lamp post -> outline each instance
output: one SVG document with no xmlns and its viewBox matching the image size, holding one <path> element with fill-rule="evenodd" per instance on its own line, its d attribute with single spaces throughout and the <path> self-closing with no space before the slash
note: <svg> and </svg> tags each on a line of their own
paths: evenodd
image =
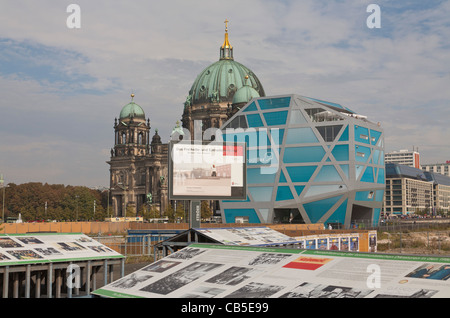
<svg viewBox="0 0 450 318">
<path fill-rule="evenodd" d="M 110 203 L 109 205 L 110 197 L 110 190 L 112 189 L 108 188 L 107 199 L 107 211 L 106 215 L 109 216 L 109 207 Z"/>
<path fill-rule="evenodd" d="M 5 212 L 5 190 L 3 174 L 0 174 L 0 183 L 3 189 L 3 199 L 2 203 L 3 202 L 2 217 L 2 221 L 4 224 L 5 220 L 5 214 L 4 216 Z"/>
<path fill-rule="evenodd" d="M 79 195 L 75 195 L 76 199 L 76 222 L 78 222 L 78 201 Z"/>
</svg>

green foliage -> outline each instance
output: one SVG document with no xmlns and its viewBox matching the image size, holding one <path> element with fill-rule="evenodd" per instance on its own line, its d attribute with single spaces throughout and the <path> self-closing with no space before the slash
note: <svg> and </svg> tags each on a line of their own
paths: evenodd
<svg viewBox="0 0 450 318">
<path fill-rule="evenodd" d="M 168 217 L 170 223 L 174 222 L 176 218 L 175 217 L 175 211 L 170 203 L 169 203 L 167 208 L 165 212 L 164 213 L 165 216 Z"/>
<path fill-rule="evenodd" d="M 174 207 L 173 209 L 172 203 L 171 205 L 170 202 L 164 214 L 164 216 L 167 216 L 169 220 L 169 222 L 176 222 L 180 220 L 184 219 L 184 207 L 182 203 L 178 203 L 175 211 Z"/>
<path fill-rule="evenodd" d="M 210 207 L 210 201 L 202 201 L 201 204 L 201 218 L 203 219 L 207 219 L 211 218 L 212 214 L 212 211 Z"/>
<path fill-rule="evenodd" d="M 133 206 L 127 205 L 126 210 L 126 217 L 136 217 L 136 208 Z"/>
<path fill-rule="evenodd" d="M 107 201 L 105 198 L 108 193 L 101 193 L 100 191 L 81 186 L 66 186 L 57 184 L 53 185 L 32 182 L 19 185 L 10 183 L 5 194 L 5 217 L 18 217 L 20 212 L 23 221 L 41 221 L 45 220 L 68 221 L 84 221 L 103 220 L 107 216 L 106 209 Z M 95 214 L 94 211 L 94 200 L 95 202 Z"/>
</svg>

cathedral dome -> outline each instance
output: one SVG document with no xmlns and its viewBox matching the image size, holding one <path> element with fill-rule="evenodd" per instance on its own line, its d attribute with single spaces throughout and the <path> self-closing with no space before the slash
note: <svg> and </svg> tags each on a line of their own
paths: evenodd
<svg viewBox="0 0 450 318">
<path fill-rule="evenodd" d="M 250 101 L 252 98 L 256 98 L 261 97 L 257 90 L 254 89 L 249 83 L 249 78 L 250 77 L 246 76 L 246 82 L 244 86 L 238 89 L 234 95 L 232 104 L 246 103 Z"/>
<path fill-rule="evenodd" d="M 133 101 L 134 95 L 133 93 L 131 96 L 132 97 L 132 101 L 123 107 L 120 113 L 119 119 L 135 118 L 140 118 L 145 120 L 145 114 L 142 108 L 137 104 Z"/>
<path fill-rule="evenodd" d="M 226 29 L 224 44 L 220 48 L 220 60 L 207 67 L 198 75 L 189 92 L 186 102 L 186 106 L 189 106 L 204 103 L 215 103 L 232 102 L 234 94 L 248 82 L 248 85 L 255 90 L 259 96 L 265 96 L 265 92 L 261 83 L 255 74 L 248 68 L 240 63 L 234 61 L 233 54 L 233 48 L 230 44 L 228 38 L 228 29 Z M 248 79 L 246 80 L 247 75 Z"/>
<path fill-rule="evenodd" d="M 233 60 L 223 59 L 214 63 L 201 72 L 198 76 L 189 92 L 189 94 L 191 105 L 194 104 L 214 102 L 231 102 L 235 93 L 245 85 L 245 77 L 248 75 L 251 87 L 261 96 L 265 96 L 264 90 L 260 81 L 252 71 L 243 65 Z"/>
</svg>

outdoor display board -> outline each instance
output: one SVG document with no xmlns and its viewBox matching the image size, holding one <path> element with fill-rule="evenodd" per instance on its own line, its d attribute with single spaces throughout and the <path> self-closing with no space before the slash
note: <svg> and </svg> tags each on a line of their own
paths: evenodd
<svg viewBox="0 0 450 318">
<path fill-rule="evenodd" d="M 47 233 L 43 234 L 35 233 L 37 234 L 18 234 L 0 235 L 0 266 L 35 263 L 43 263 L 63 261 L 115 258 L 123 257 L 121 254 L 94 240 L 83 234 L 77 233 L 60 234 L 60 233 L 51 234 Z"/>
<path fill-rule="evenodd" d="M 216 241 L 225 245 L 258 246 L 264 246 L 280 244 L 286 245 L 287 244 L 299 244 L 301 241 L 274 230 L 268 227 L 238 227 L 236 228 L 196 228 L 195 230 L 200 233 L 207 236 Z"/>
<path fill-rule="evenodd" d="M 127 298 L 131 297 L 156 298 L 166 297 L 177 298 L 309 298 L 388 298 L 402 297 L 415 298 L 450 297 L 450 257 L 429 257 L 365 253 L 277 248 L 200 244 L 193 244 L 93 292 L 95 295 L 114 298 Z"/>
<path fill-rule="evenodd" d="M 350 233 L 348 234 L 334 234 L 312 235 L 300 237 L 296 237 L 300 248 L 309 249 L 327 250 L 350 251 L 356 252 L 360 251 L 359 238 L 359 233 Z"/>
<path fill-rule="evenodd" d="M 246 152 L 245 143 L 234 143 L 212 142 L 207 143 L 192 141 L 181 141 L 177 142 L 171 141 L 169 145 L 169 197 L 173 200 L 179 199 L 188 200 L 213 199 L 237 199 L 244 200 L 247 198 L 246 191 Z"/>
</svg>

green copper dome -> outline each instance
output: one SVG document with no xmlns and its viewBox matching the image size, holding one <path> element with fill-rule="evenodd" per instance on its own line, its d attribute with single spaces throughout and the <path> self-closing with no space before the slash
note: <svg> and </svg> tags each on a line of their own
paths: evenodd
<svg viewBox="0 0 450 318">
<path fill-rule="evenodd" d="M 145 120 L 145 114 L 142 108 L 132 100 L 132 101 L 123 107 L 120 113 L 120 119 L 133 118 L 140 118 Z M 134 94 L 132 94 L 131 97 L 134 98 Z"/>
<path fill-rule="evenodd" d="M 220 48 L 220 60 L 207 67 L 198 75 L 191 88 L 185 104 L 187 106 L 204 103 L 215 103 L 232 102 L 234 94 L 248 82 L 248 85 L 254 89 L 260 95 L 257 97 L 263 97 L 265 94 L 262 84 L 254 73 L 250 69 L 234 60 L 233 55 L 233 48 L 230 44 L 228 38 L 228 30 L 226 29 L 224 44 Z M 248 79 L 246 80 L 247 75 Z"/>
<path fill-rule="evenodd" d="M 239 89 L 238 89 L 234 95 L 232 104 L 246 103 L 249 102 L 252 98 L 256 98 L 261 97 L 259 93 L 254 88 L 249 85 L 249 79 L 245 80 L 247 81 L 245 85 Z"/>
<path fill-rule="evenodd" d="M 223 59 L 214 63 L 201 72 L 196 79 L 191 88 L 188 99 L 190 99 L 191 105 L 193 104 L 213 102 L 231 102 L 236 91 L 243 87 L 245 83 L 245 77 L 249 76 L 249 85 L 258 92 L 259 96 L 265 96 L 264 90 L 260 81 L 252 71 L 243 65 L 231 59 Z"/>
</svg>

